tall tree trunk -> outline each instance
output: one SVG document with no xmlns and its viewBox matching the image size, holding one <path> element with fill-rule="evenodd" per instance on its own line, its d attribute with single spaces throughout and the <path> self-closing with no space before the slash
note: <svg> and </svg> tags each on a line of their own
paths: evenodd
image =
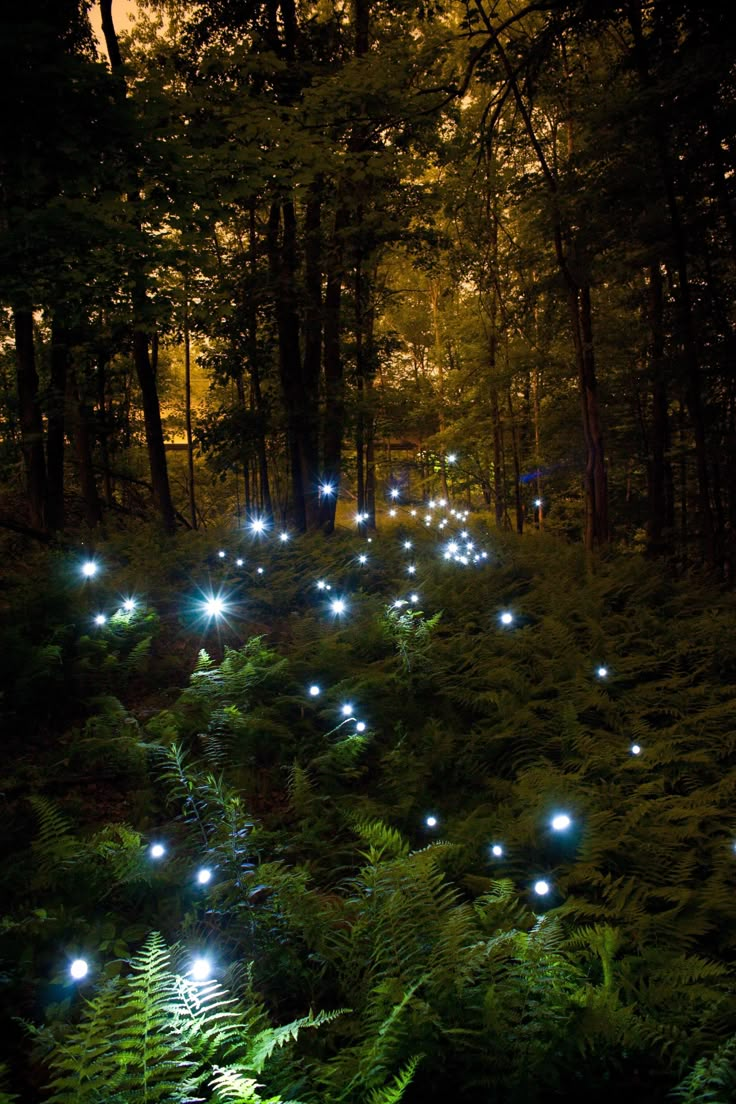
<svg viewBox="0 0 736 1104">
<path fill-rule="evenodd" d="M 647 307 L 647 315 L 649 330 L 649 372 L 651 380 L 652 409 L 651 426 L 649 437 L 648 478 L 648 492 L 647 551 L 650 556 L 661 556 L 666 550 L 664 535 L 670 511 L 667 501 L 668 489 L 667 466 L 668 438 L 668 411 L 665 354 L 664 310 L 663 282 L 659 264 L 653 263 L 649 268 Z"/>
<path fill-rule="evenodd" d="M 90 439 L 91 411 L 81 396 L 74 366 L 70 361 L 68 375 L 68 386 L 70 402 L 72 436 L 76 458 L 78 475 L 87 524 L 93 527 L 99 525 L 102 519 L 102 511 L 98 494 L 94 472 L 92 444 Z"/>
<path fill-rule="evenodd" d="M 44 530 L 46 526 L 46 465 L 43 443 L 43 427 L 39 396 L 39 385 L 35 355 L 32 310 L 15 309 L 13 313 L 15 338 L 16 373 L 21 441 L 30 523 L 33 528 Z"/>
<path fill-rule="evenodd" d="M 516 524 L 516 530 L 519 535 L 523 534 L 524 520 L 524 508 L 521 494 L 520 469 L 519 432 L 517 428 L 512 396 L 510 385 L 507 389 L 507 401 L 511 432 L 514 475 L 514 493 Z"/>
<path fill-rule="evenodd" d="M 248 307 L 248 336 L 252 397 L 252 402 L 258 418 L 257 448 L 260 483 L 264 515 L 270 519 L 273 515 L 273 506 L 270 485 L 266 441 L 265 414 L 260 379 L 256 301 L 255 296 L 251 291 Z M 249 208 L 249 263 L 252 290 L 257 287 L 257 250 L 256 209 L 254 201 Z"/>
<path fill-rule="evenodd" d="M 194 455 L 192 425 L 191 380 L 191 349 L 189 325 L 189 313 L 188 286 L 185 278 L 184 289 L 184 348 L 185 370 L 185 426 L 187 450 L 188 494 L 191 528 L 197 530 L 197 521 L 195 487 Z"/>
<path fill-rule="evenodd" d="M 105 354 L 100 352 L 97 358 L 96 374 L 97 386 L 97 437 L 99 442 L 102 470 L 105 502 L 108 508 L 113 506 L 113 483 L 110 460 L 109 437 L 110 433 L 106 397 L 106 384 L 108 360 Z"/>
<path fill-rule="evenodd" d="M 69 334 L 55 315 L 51 327 L 50 372 L 50 384 L 47 414 L 47 525 L 50 530 L 58 531 L 64 528 L 64 462 L 66 383 L 69 359 Z"/>
<path fill-rule="evenodd" d="M 339 197 L 328 255 L 324 299 L 323 351 L 325 401 L 322 432 L 323 460 L 322 472 L 324 481 L 334 487 L 335 495 L 323 496 L 320 523 L 327 534 L 334 530 L 335 514 L 341 478 L 342 450 L 345 416 L 344 372 L 341 345 L 341 308 L 344 273 L 344 249 L 343 236 L 348 220 L 347 211 Z"/>
</svg>

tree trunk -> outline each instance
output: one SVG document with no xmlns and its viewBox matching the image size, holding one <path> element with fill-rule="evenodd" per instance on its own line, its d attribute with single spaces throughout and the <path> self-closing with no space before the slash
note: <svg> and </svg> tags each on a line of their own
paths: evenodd
<svg viewBox="0 0 736 1104">
<path fill-rule="evenodd" d="M 335 515 L 341 477 L 342 450 L 345 416 L 344 376 L 340 339 L 341 327 L 341 307 L 344 272 L 343 264 L 344 250 L 342 236 L 347 224 L 347 211 L 342 203 L 338 201 L 328 259 L 324 299 L 323 356 L 324 372 L 325 402 L 322 431 L 323 463 L 322 470 L 323 480 L 333 486 L 335 495 L 323 496 L 320 523 L 325 532 L 330 533 L 334 530 Z"/>
<path fill-rule="evenodd" d="M 46 526 L 46 466 L 43 443 L 43 428 L 39 397 L 39 382 L 36 367 L 32 310 L 14 309 L 14 320 L 17 386 L 21 445 L 29 510 L 30 525 L 35 529 L 44 530 Z"/>
<path fill-rule="evenodd" d="M 74 366 L 70 362 L 68 377 L 73 443 L 76 457 L 78 476 L 81 494 L 84 505 L 86 523 L 92 527 L 99 525 L 102 519 L 102 512 L 95 479 L 94 470 L 92 445 L 89 432 L 92 414 L 80 394 Z"/>
<path fill-rule="evenodd" d="M 53 531 L 63 530 L 64 524 L 64 459 L 66 384 L 69 359 L 69 335 L 55 316 L 51 328 L 50 371 L 50 384 L 47 414 L 47 497 L 46 516 L 48 528 Z"/>
<path fill-rule="evenodd" d="M 667 476 L 668 426 L 668 412 L 665 350 L 663 281 L 659 265 L 654 263 L 649 268 L 647 314 L 650 335 L 649 348 L 649 371 L 651 379 L 652 411 L 647 472 L 648 478 L 647 554 L 654 557 L 662 555 L 666 550 L 664 535 L 671 509 L 668 505 L 667 498 L 669 481 Z"/>
<path fill-rule="evenodd" d="M 187 450 L 188 494 L 191 528 L 197 530 L 194 459 L 192 425 L 191 386 L 191 350 L 189 324 L 188 288 L 185 278 L 184 293 L 185 297 L 184 308 L 184 347 L 185 369 L 185 423 Z"/>
</svg>

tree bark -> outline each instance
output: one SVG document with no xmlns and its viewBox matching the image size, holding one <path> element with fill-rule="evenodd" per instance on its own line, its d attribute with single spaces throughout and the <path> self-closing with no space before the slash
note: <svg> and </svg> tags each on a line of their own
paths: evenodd
<svg viewBox="0 0 736 1104">
<path fill-rule="evenodd" d="M 49 398 L 47 412 L 47 495 L 46 517 L 48 528 L 53 531 L 63 530 L 64 524 L 64 459 L 66 385 L 69 357 L 69 335 L 55 315 L 51 324 L 50 379 Z"/>
<path fill-rule="evenodd" d="M 16 373 L 22 453 L 31 527 L 38 530 L 44 530 L 46 526 L 46 492 L 47 482 L 43 440 L 43 427 L 39 396 L 39 385 L 35 355 L 32 310 L 15 309 L 13 313 L 15 338 Z"/>
</svg>

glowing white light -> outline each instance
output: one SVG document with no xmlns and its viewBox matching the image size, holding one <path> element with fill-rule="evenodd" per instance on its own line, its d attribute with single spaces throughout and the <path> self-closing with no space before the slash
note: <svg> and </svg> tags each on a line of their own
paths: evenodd
<svg viewBox="0 0 736 1104">
<path fill-rule="evenodd" d="M 419 595 L 415 593 L 412 593 L 409 597 L 409 601 L 413 604 L 414 604 L 418 603 L 419 599 Z"/>
<path fill-rule="evenodd" d="M 155 843 L 150 846 L 149 851 L 151 858 L 156 859 L 162 858 L 166 854 L 166 849 L 164 845 L 160 843 Z"/>
<path fill-rule="evenodd" d="M 310 696 L 315 697 L 319 695 L 321 691 L 320 690 L 320 686 L 316 684 L 312 684 L 309 688 L 309 692 Z"/>
<path fill-rule="evenodd" d="M 334 614 L 339 615 L 343 614 L 346 610 L 346 605 L 343 599 L 335 599 L 331 604 L 331 609 Z"/>
<path fill-rule="evenodd" d="M 264 568 L 259 566 L 257 569 L 257 573 L 260 575 L 264 574 Z"/>
<path fill-rule="evenodd" d="M 499 858 L 503 856 L 504 852 L 504 848 L 499 844 L 494 844 L 491 848 L 491 852 L 494 857 Z"/>
<path fill-rule="evenodd" d="M 212 871 L 207 868 L 201 868 L 197 873 L 197 882 L 201 885 L 206 885 L 211 881 L 212 877 Z"/>
<path fill-rule="evenodd" d="M 447 545 L 447 551 L 451 556 L 456 554 L 458 551 L 458 546 L 456 542 L 452 541 Z"/>
<path fill-rule="evenodd" d="M 82 574 L 87 578 L 92 578 L 98 572 L 98 564 L 91 560 L 84 563 L 81 568 Z"/>
<path fill-rule="evenodd" d="M 457 457 L 455 453 L 451 453 L 447 455 L 447 462 L 451 464 L 456 462 Z"/>
<path fill-rule="evenodd" d="M 446 507 L 446 500 L 442 498 L 438 500 L 438 506 L 442 508 Z"/>
<path fill-rule="evenodd" d="M 405 605 L 408 604 L 403 600 L 398 599 L 393 602 L 393 608 L 401 608 Z"/>
<path fill-rule="evenodd" d="M 334 494 L 334 486 L 330 483 L 325 483 L 320 486 L 320 493 L 325 496 L 329 496 Z"/>
<path fill-rule="evenodd" d="M 403 548 L 407 550 L 412 548 L 412 541 L 408 540 L 403 543 Z"/>
<path fill-rule="evenodd" d="M 630 751 L 632 755 L 638 756 L 642 750 L 641 746 L 635 743 L 631 745 Z"/>
<path fill-rule="evenodd" d="M 449 550 L 444 552 L 443 558 L 446 560 L 452 559 L 452 555 L 449 551 Z"/>
<path fill-rule="evenodd" d="M 356 524 L 358 524 L 362 523 L 364 519 L 364 515 L 361 513 L 356 513 L 355 516 L 354 521 L 355 519 Z"/>
<path fill-rule="evenodd" d="M 69 970 L 71 977 L 75 980 L 81 980 L 88 974 L 89 968 L 87 961 L 77 957 L 70 965 Z"/>
<path fill-rule="evenodd" d="M 534 883 L 533 889 L 536 894 L 540 896 L 544 896 L 548 894 L 550 890 L 549 884 L 545 879 L 540 879 Z"/>
<path fill-rule="evenodd" d="M 367 562 L 367 555 L 363 554 L 361 554 L 358 558 L 360 564 L 365 565 Z"/>
<path fill-rule="evenodd" d="M 212 595 L 203 601 L 203 607 L 205 614 L 209 617 L 217 617 L 222 616 L 225 610 L 225 603 L 221 597 Z"/>
<path fill-rule="evenodd" d="M 389 510 L 389 516 L 391 517 L 395 517 L 397 513 L 398 512 L 394 509 L 390 509 L 392 510 Z"/>
<path fill-rule="evenodd" d="M 427 827 L 432 828 L 436 827 L 438 823 L 437 817 L 433 815 L 430 815 L 425 818 L 425 823 Z"/>
<path fill-rule="evenodd" d="M 253 518 L 250 523 L 251 532 L 256 535 L 264 533 L 266 526 L 265 518 Z"/>
<path fill-rule="evenodd" d="M 218 557 L 220 558 L 224 558 L 226 557 L 226 553 L 223 549 L 218 552 Z"/>
<path fill-rule="evenodd" d="M 486 559 L 488 555 L 489 554 L 485 551 L 484 550 L 481 554 L 482 559 Z"/>
<path fill-rule="evenodd" d="M 324 581 L 320 580 L 316 583 L 317 589 L 322 590 L 326 589 L 326 585 Z"/>
<path fill-rule="evenodd" d="M 408 574 L 413 575 L 415 574 L 416 570 L 416 566 L 414 565 L 408 565 L 407 570 Z"/>
<path fill-rule="evenodd" d="M 514 618 L 512 612 L 506 611 L 500 615 L 500 619 L 501 623 L 505 625 L 509 625 L 513 623 Z"/>
<path fill-rule="evenodd" d="M 425 524 L 430 524 L 432 520 L 432 515 L 427 514 L 429 515 L 425 515 Z"/>
<path fill-rule="evenodd" d="M 542 506 L 542 499 L 537 497 L 534 501 L 534 505 L 538 508 Z"/>
<path fill-rule="evenodd" d="M 241 568 L 244 564 L 244 561 L 241 557 L 236 560 L 236 565 Z"/>
<path fill-rule="evenodd" d="M 413 508 L 410 512 L 410 514 L 412 517 L 416 517 L 417 513 L 418 512 L 414 509 Z"/>
<path fill-rule="evenodd" d="M 428 503 L 428 509 L 430 509 L 430 510 L 434 509 L 436 504 L 434 500 L 430 500 Z"/>
<path fill-rule="evenodd" d="M 393 488 L 392 490 L 391 488 L 390 494 L 391 498 L 395 500 L 398 499 L 400 492 L 397 488 Z"/>
<path fill-rule="evenodd" d="M 356 730 L 358 733 L 362 733 L 366 730 L 366 726 L 365 722 L 360 721 L 356 723 Z"/>
<path fill-rule="evenodd" d="M 342 715 L 348 717 L 352 715 L 353 711 L 353 707 L 351 703 L 346 703 L 341 706 L 341 711 Z"/>
<path fill-rule="evenodd" d="M 606 678 L 608 674 L 608 669 L 604 666 L 598 666 L 596 673 L 599 678 Z"/>
<path fill-rule="evenodd" d="M 461 538 L 465 540 L 467 539 L 469 535 L 467 531 L 463 530 L 460 534 Z"/>
<path fill-rule="evenodd" d="M 136 601 L 132 598 L 126 598 L 123 603 L 123 609 L 129 613 L 134 611 L 136 607 Z"/>
<path fill-rule="evenodd" d="M 284 531 L 280 534 L 279 538 L 282 543 L 285 543 L 289 541 L 290 537 L 288 533 Z"/>
<path fill-rule="evenodd" d="M 565 831 L 571 826 L 572 821 L 569 815 L 562 813 L 564 814 L 558 814 L 553 817 L 551 821 L 551 827 L 556 831 Z"/>
<path fill-rule="evenodd" d="M 459 560 L 462 564 L 467 566 L 469 561 L 467 557 L 468 556 L 461 556 L 460 555 Z"/>
<path fill-rule="evenodd" d="M 466 551 L 471 552 L 474 547 L 474 546 L 473 542 L 469 541 L 466 544 Z"/>
<path fill-rule="evenodd" d="M 94 621 L 96 625 L 100 626 L 105 624 L 107 619 L 104 614 L 99 614 L 95 616 Z"/>
<path fill-rule="evenodd" d="M 368 543 L 372 543 L 373 541 L 374 540 L 370 537 L 366 539 Z"/>
<path fill-rule="evenodd" d="M 191 976 L 194 981 L 205 981 L 209 979 L 212 971 L 212 966 L 210 960 L 204 957 L 199 957 L 193 960 L 190 972 Z"/>
</svg>

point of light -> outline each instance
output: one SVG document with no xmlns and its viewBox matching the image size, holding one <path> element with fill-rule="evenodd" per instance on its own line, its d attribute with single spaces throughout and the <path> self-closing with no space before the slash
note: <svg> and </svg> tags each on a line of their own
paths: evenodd
<svg viewBox="0 0 736 1104">
<path fill-rule="evenodd" d="M 348 717 L 352 715 L 353 711 L 353 707 L 351 703 L 346 703 L 341 706 L 341 712 L 343 716 Z"/>
<path fill-rule="evenodd" d="M 425 825 L 430 828 L 434 828 L 438 825 L 438 821 L 437 817 L 433 815 L 430 815 L 425 818 Z"/>
<path fill-rule="evenodd" d="M 331 604 L 331 609 L 334 614 L 339 615 L 345 613 L 346 609 L 346 603 L 341 599 L 335 599 Z"/>
<path fill-rule="evenodd" d="M 358 558 L 360 564 L 365 565 L 367 562 L 368 557 L 364 554 L 360 554 Z"/>
<path fill-rule="evenodd" d="M 542 506 L 543 502 L 541 498 L 536 498 L 534 501 L 534 506 L 538 508 Z"/>
<path fill-rule="evenodd" d="M 469 535 L 467 531 L 463 530 L 464 531 L 461 531 L 460 535 L 463 540 L 467 539 Z"/>
<path fill-rule="evenodd" d="M 416 573 L 416 566 L 414 565 L 408 565 L 407 570 L 408 574 L 413 575 Z"/>
<path fill-rule="evenodd" d="M 436 504 L 434 500 L 430 500 L 428 503 L 428 509 L 430 509 L 430 510 L 434 509 Z"/>
<path fill-rule="evenodd" d="M 500 616 L 500 620 L 503 625 L 509 625 L 513 623 L 514 618 L 512 613 L 508 611 L 504 611 Z"/>
<path fill-rule="evenodd" d="M 503 856 L 504 852 L 504 848 L 499 844 L 494 844 L 491 848 L 491 852 L 494 857 L 499 858 Z"/>
<path fill-rule="evenodd" d="M 360 524 L 367 520 L 368 515 L 360 512 L 355 514 L 355 519 L 356 524 Z"/>
<path fill-rule="evenodd" d="M 446 500 L 442 498 L 438 500 L 438 506 L 442 508 L 446 507 Z"/>
<path fill-rule="evenodd" d="M 410 514 L 412 517 L 416 517 L 417 513 L 416 509 L 412 509 L 410 512 Z"/>
<path fill-rule="evenodd" d="M 572 821 L 569 815 L 564 813 L 562 814 L 558 814 L 553 817 L 550 823 L 554 831 L 565 831 L 571 826 Z"/>
<path fill-rule="evenodd" d="M 319 695 L 321 691 L 320 686 L 316 684 L 312 684 L 309 688 L 309 696 L 315 697 Z"/>
<path fill-rule="evenodd" d="M 533 889 L 536 894 L 540 896 L 546 896 L 550 891 L 550 887 L 548 881 L 541 879 L 534 883 Z"/>
<path fill-rule="evenodd" d="M 218 557 L 220 558 L 224 558 L 226 557 L 226 553 L 223 549 L 218 552 Z"/>
<path fill-rule="evenodd" d="M 222 598 L 218 596 L 212 595 L 205 599 L 202 605 L 203 611 L 208 617 L 213 618 L 219 617 L 223 615 L 225 611 L 225 604 Z"/>
<path fill-rule="evenodd" d="M 92 578 L 98 573 L 98 564 L 94 561 L 90 560 L 82 564 L 81 571 L 86 578 Z"/>
<path fill-rule="evenodd" d="M 283 531 L 280 534 L 279 538 L 282 543 L 286 543 L 290 540 L 290 536 L 288 532 Z"/>
<path fill-rule="evenodd" d="M 453 453 L 449 453 L 446 458 L 448 463 L 452 464 L 456 462 L 457 456 Z"/>
<path fill-rule="evenodd" d="M 334 494 L 334 485 L 328 482 L 320 485 L 320 493 L 324 496 L 329 496 Z"/>
<path fill-rule="evenodd" d="M 418 603 L 419 599 L 419 595 L 415 593 L 412 593 L 409 597 L 409 601 L 413 604 L 414 604 Z"/>
<path fill-rule="evenodd" d="M 392 510 L 389 510 L 389 516 L 391 517 L 395 517 L 397 513 L 398 512 L 394 509 L 390 509 Z"/>
<path fill-rule="evenodd" d="M 207 868 L 201 868 L 197 873 L 197 880 L 198 884 L 203 885 L 207 884 L 211 881 L 212 877 L 212 871 Z"/>
<path fill-rule="evenodd" d="M 129 613 L 133 612 L 136 608 L 137 602 L 132 598 L 128 598 L 123 601 L 123 607 L 124 611 Z"/>
<path fill-rule="evenodd" d="M 87 961 L 78 957 L 72 961 L 69 968 L 70 975 L 75 980 L 80 980 L 87 976 L 89 969 Z"/>
<path fill-rule="evenodd" d="M 266 528 L 266 523 L 265 519 L 258 517 L 251 519 L 249 524 L 249 528 L 254 535 L 259 535 L 264 533 Z"/>
<path fill-rule="evenodd" d="M 360 721 L 356 723 L 356 730 L 358 733 L 362 733 L 366 730 L 366 726 L 365 722 Z"/>
<path fill-rule="evenodd" d="M 326 589 L 326 585 L 323 580 L 319 580 L 316 584 L 317 589 L 322 590 Z"/>
<path fill-rule="evenodd" d="M 164 845 L 160 843 L 155 843 L 150 846 L 149 851 L 151 858 L 156 859 L 162 858 L 166 854 L 166 849 Z"/>
<path fill-rule="evenodd" d="M 94 622 L 96 625 L 101 626 L 105 624 L 107 620 L 106 616 L 103 614 L 97 614 L 94 618 Z"/>
<path fill-rule="evenodd" d="M 413 543 L 409 540 L 405 541 L 404 540 L 403 546 L 405 550 L 411 549 Z"/>
<path fill-rule="evenodd" d="M 257 573 L 260 575 L 264 574 L 264 568 L 262 567 L 258 567 L 257 569 Z"/>
<path fill-rule="evenodd" d="M 637 756 L 641 754 L 642 749 L 640 745 L 633 743 L 630 748 L 631 754 Z"/>
<path fill-rule="evenodd" d="M 608 669 L 604 666 L 598 666 L 596 673 L 599 678 L 606 678 L 608 674 Z"/>
<path fill-rule="evenodd" d="M 397 488 L 393 488 L 390 492 L 390 494 L 391 498 L 395 500 L 399 498 L 400 492 Z"/>
<path fill-rule="evenodd" d="M 244 564 L 244 561 L 241 557 L 236 560 L 236 565 L 241 568 Z"/>
<path fill-rule="evenodd" d="M 193 960 L 190 972 L 191 976 L 194 981 L 204 981 L 208 980 L 212 972 L 212 965 L 209 959 L 204 957 L 198 957 Z"/>
<path fill-rule="evenodd" d="M 458 546 L 456 542 L 453 541 L 448 544 L 447 548 L 447 552 L 450 556 L 455 555 L 458 551 Z"/>
</svg>

